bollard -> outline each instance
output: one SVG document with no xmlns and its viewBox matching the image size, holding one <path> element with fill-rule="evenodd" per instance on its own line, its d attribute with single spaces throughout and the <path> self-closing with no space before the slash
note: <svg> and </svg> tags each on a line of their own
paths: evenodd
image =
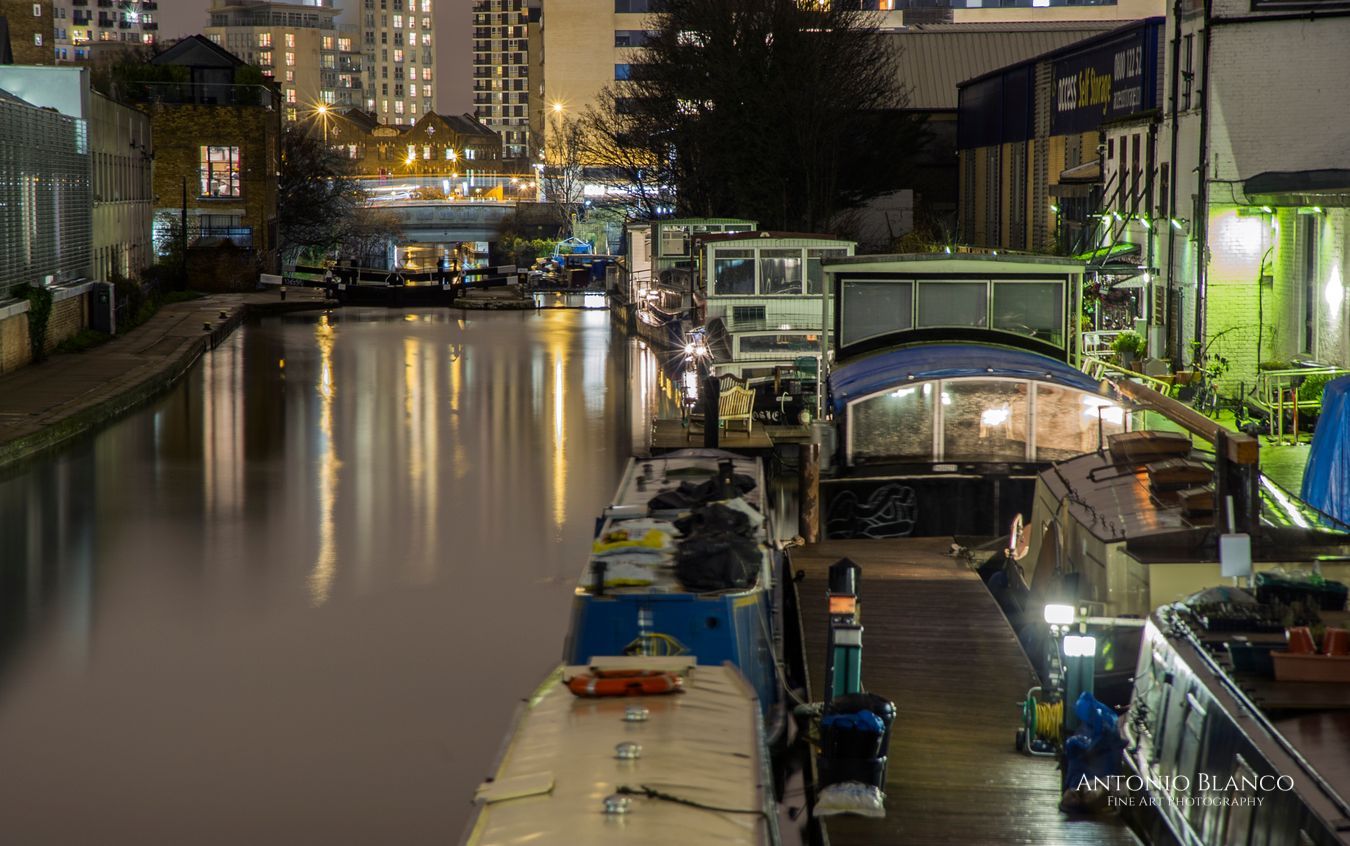
<svg viewBox="0 0 1350 846">
<path fill-rule="evenodd" d="M 861 567 L 845 557 L 829 567 L 828 579 L 828 603 L 829 625 L 827 639 L 827 658 L 825 700 L 827 705 L 834 697 L 861 692 L 861 677 L 862 627 L 860 623 L 860 603 L 858 594 L 861 574 Z"/>
<path fill-rule="evenodd" d="M 286 287 L 283 285 L 279 288 L 280 298 L 283 302 L 286 298 Z"/>
<path fill-rule="evenodd" d="M 701 387 L 704 412 L 704 448 L 718 449 L 720 445 L 719 438 L 720 421 L 719 416 L 719 399 L 720 387 L 718 379 L 710 375 L 703 379 Z"/>
<path fill-rule="evenodd" d="M 799 482 L 798 486 L 799 508 L 799 522 L 798 533 L 806 543 L 815 543 L 819 538 L 819 464 L 820 444 L 810 443 L 799 446 Z"/>
<path fill-rule="evenodd" d="M 203 323 L 203 330 L 208 332 L 212 331 L 212 324 L 208 321 Z"/>
</svg>

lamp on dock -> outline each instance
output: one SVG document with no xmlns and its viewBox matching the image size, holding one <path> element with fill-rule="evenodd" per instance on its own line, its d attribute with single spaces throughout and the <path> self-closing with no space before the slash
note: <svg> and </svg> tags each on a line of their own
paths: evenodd
<svg viewBox="0 0 1350 846">
<path fill-rule="evenodd" d="M 825 690 L 827 703 L 836 697 L 861 692 L 861 674 L 862 628 L 860 621 L 859 587 L 861 575 L 861 567 L 845 557 L 831 565 L 828 572 L 828 604 L 829 622 L 827 652 L 828 658 L 826 686 Z"/>
</svg>

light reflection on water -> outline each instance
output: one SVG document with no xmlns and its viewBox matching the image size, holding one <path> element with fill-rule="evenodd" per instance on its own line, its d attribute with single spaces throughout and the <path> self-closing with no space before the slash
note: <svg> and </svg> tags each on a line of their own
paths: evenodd
<svg viewBox="0 0 1350 846">
<path fill-rule="evenodd" d="M 458 839 L 473 788 L 485 774 L 517 703 L 559 658 L 571 591 L 595 522 L 634 440 L 646 435 L 662 377 L 649 353 L 611 331 L 606 313 L 575 310 L 459 318 L 444 312 L 349 311 L 269 320 L 236 333 L 169 395 L 97 435 L 0 479 L 0 843 L 441 843 Z"/>
</svg>

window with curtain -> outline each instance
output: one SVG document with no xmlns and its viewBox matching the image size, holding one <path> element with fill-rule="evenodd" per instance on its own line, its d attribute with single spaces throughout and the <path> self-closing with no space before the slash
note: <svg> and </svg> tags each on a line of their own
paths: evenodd
<svg viewBox="0 0 1350 846">
<path fill-rule="evenodd" d="M 759 261 L 760 269 L 760 294 L 801 294 L 803 289 L 802 282 L 802 251 L 798 249 L 766 249 L 760 251 Z"/>
</svg>

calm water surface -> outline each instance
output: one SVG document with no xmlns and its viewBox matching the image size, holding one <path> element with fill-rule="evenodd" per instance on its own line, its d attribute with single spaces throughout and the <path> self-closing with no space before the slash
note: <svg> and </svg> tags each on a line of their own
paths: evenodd
<svg viewBox="0 0 1350 846">
<path fill-rule="evenodd" d="M 460 318 L 458 312 L 345 311 L 266 320 L 236 333 L 162 400 L 56 455 L 0 477 L 0 842 L 20 844 L 457 843 L 473 788 L 488 771 L 516 705 L 559 659 L 572 591 L 598 514 L 661 392 L 652 354 L 612 331 L 605 312 L 555 311 Z"/>
</svg>

